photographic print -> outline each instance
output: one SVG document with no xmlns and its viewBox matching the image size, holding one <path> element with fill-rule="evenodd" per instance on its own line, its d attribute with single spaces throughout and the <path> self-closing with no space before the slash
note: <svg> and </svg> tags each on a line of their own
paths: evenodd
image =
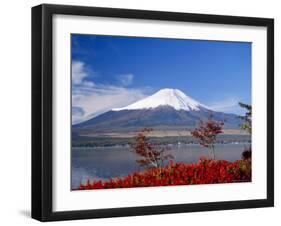
<svg viewBox="0 0 281 226">
<path fill-rule="evenodd" d="M 252 154 L 251 143 L 251 42 L 214 41 L 161 38 L 71 34 L 72 108 L 71 190 L 81 190 L 186 185 L 251 182 L 251 161 Z"/>
<path fill-rule="evenodd" d="M 41 221 L 49 221 L 116 217 L 267 207 L 274 207 L 274 19 L 146 10 L 42 4 L 32 7 L 32 185 L 31 217 Z"/>
</svg>

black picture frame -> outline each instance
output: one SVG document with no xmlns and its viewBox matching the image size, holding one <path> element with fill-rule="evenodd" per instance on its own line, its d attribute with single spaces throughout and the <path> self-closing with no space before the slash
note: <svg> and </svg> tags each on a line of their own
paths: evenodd
<svg viewBox="0 0 281 226">
<path fill-rule="evenodd" d="M 98 218 L 130 216 L 140 215 L 161 214 L 202 211 L 221 210 L 251 208 L 274 206 L 274 19 L 230 16 L 196 14 L 169 12 L 136 10 L 126 9 L 73 6 L 43 4 L 32 8 L 32 218 L 43 221 L 71 220 L 75 219 Z M 106 17 L 157 20 L 220 24 L 235 25 L 260 26 L 267 28 L 267 198 L 254 200 L 217 202 L 186 204 L 177 204 L 153 206 L 84 210 L 79 210 L 56 212 L 52 211 L 52 204 L 53 200 L 52 191 L 52 119 L 53 104 L 52 99 L 52 19 L 54 14 L 75 15 Z"/>
</svg>

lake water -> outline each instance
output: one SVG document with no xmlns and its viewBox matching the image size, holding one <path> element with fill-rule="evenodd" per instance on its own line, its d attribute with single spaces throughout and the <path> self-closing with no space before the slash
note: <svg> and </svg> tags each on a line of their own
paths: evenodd
<svg viewBox="0 0 281 226">
<path fill-rule="evenodd" d="M 127 147 L 100 147 L 88 148 L 80 147 L 78 148 L 72 148 L 72 189 L 77 188 L 81 183 L 85 183 L 87 179 L 94 180 L 104 180 L 116 177 L 125 176 L 135 171 L 141 170 L 144 168 L 139 167 L 135 160 L 140 158 Z M 199 145 L 195 144 L 186 144 L 182 145 L 169 145 L 169 153 L 173 155 L 175 162 L 193 163 L 198 161 L 200 157 L 204 156 L 207 157 L 212 157 L 210 150 Z M 222 159 L 230 161 L 241 159 L 241 155 L 247 144 L 218 144 L 215 148 L 216 159 Z"/>
</svg>

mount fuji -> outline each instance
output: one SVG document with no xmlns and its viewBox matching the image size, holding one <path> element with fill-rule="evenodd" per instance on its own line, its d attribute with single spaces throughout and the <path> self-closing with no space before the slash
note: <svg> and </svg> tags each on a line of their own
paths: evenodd
<svg viewBox="0 0 281 226">
<path fill-rule="evenodd" d="M 208 107 L 196 101 L 190 97 L 186 95 L 181 91 L 177 89 L 171 89 L 165 88 L 167 89 L 162 89 L 154 94 L 144 99 L 134 103 L 126 107 L 122 108 L 111 109 L 114 111 L 129 110 L 151 109 L 156 108 L 162 106 L 168 106 L 173 108 L 178 111 L 182 110 L 187 111 L 196 111 L 204 109 L 206 110 L 210 110 Z"/>
<path fill-rule="evenodd" d="M 160 90 L 154 94 L 127 106 L 113 109 L 100 115 L 86 121 L 72 126 L 75 132 L 81 133 L 128 132 L 135 132 L 147 127 L 152 128 L 155 130 L 190 130 L 195 128 L 201 120 L 207 120 L 211 114 L 213 119 L 219 121 L 225 121 L 224 129 L 239 129 L 239 125 L 242 123 L 240 118 L 236 115 L 232 114 L 214 111 L 210 108 L 188 96 L 178 89 L 170 89 L 166 88 Z"/>
</svg>

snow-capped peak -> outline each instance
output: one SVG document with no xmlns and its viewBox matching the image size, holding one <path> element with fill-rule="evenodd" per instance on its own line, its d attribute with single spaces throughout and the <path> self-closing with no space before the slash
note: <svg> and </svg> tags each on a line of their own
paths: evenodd
<svg viewBox="0 0 281 226">
<path fill-rule="evenodd" d="M 168 106 L 172 107 L 176 110 L 182 110 L 189 111 L 193 110 L 195 111 L 199 110 L 203 108 L 205 109 L 209 109 L 209 108 L 202 104 L 196 101 L 190 97 L 186 95 L 181 91 L 177 89 L 172 89 L 166 88 L 160 90 L 154 94 L 134 103 L 125 107 L 112 109 L 113 111 L 130 110 L 146 109 L 155 108 L 161 106 Z"/>
</svg>

